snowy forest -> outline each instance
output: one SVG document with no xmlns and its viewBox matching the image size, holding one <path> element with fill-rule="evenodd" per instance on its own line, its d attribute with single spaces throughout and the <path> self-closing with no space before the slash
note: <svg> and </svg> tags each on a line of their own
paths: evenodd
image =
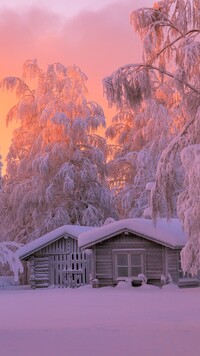
<svg viewBox="0 0 200 356">
<path fill-rule="evenodd" d="M 31 241 L 56 228 L 66 224 L 89 226 L 102 226 L 108 217 L 116 220 L 137 217 L 152 218 L 156 222 L 159 217 L 178 217 L 188 238 L 187 242 L 182 251 L 182 266 L 184 270 L 196 275 L 200 268 L 200 203 L 199 199 L 200 191 L 200 0 L 162 0 L 154 4 L 152 8 L 139 8 L 130 14 L 131 25 L 142 41 L 143 47 L 143 59 L 141 63 L 125 64 L 103 80 L 103 91 L 109 105 L 116 109 L 116 113 L 109 125 L 103 111 L 98 103 L 87 100 L 87 77 L 78 66 L 66 66 L 58 62 L 50 65 L 43 71 L 36 60 L 25 60 L 21 77 L 5 77 L 0 84 L 1 90 L 16 92 L 17 104 L 10 108 L 6 118 L 7 124 L 16 121 L 17 127 L 13 133 L 11 145 L 6 160 L 6 173 L 2 175 L 2 161 L 0 157 L 0 262 L 4 264 L 12 257 L 8 252 L 9 242 L 13 247 Z M 151 187 L 150 200 L 146 188 L 149 182 Z"/>
</svg>

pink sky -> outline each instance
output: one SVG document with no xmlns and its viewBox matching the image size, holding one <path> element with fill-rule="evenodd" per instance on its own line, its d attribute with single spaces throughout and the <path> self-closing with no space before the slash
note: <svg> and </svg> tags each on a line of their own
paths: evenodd
<svg viewBox="0 0 200 356">
<path fill-rule="evenodd" d="M 20 76 L 23 63 L 26 59 L 37 58 L 39 64 L 44 70 L 49 63 L 60 62 L 67 66 L 76 63 L 88 77 L 89 98 L 102 105 L 109 121 L 113 111 L 108 110 L 106 101 L 103 97 L 102 78 L 110 74 L 121 65 L 141 61 L 141 46 L 139 38 L 134 33 L 129 22 L 129 16 L 132 11 L 139 7 L 152 5 L 152 0 L 135 1 L 131 0 L 102 0 L 98 2 L 94 0 L 17 0 L 1 0 L 0 7 L 0 32 L 1 54 L 0 79 L 6 76 Z M 5 121 L 5 115 L 13 98 L 0 94 L 0 152 L 5 160 L 10 142 L 11 134 L 13 127 L 6 128 Z"/>
</svg>

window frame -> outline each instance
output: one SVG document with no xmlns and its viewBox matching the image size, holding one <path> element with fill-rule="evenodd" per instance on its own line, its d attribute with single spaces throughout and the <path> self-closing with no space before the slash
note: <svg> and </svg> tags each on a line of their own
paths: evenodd
<svg viewBox="0 0 200 356">
<path fill-rule="evenodd" d="M 126 280 L 133 278 L 137 278 L 137 276 L 132 276 L 131 273 L 131 267 L 133 267 L 131 261 L 131 256 L 134 255 L 140 255 L 141 257 L 141 273 L 145 275 L 146 273 L 146 249 L 136 248 L 138 249 L 114 249 L 112 250 L 113 264 L 113 278 L 115 281 Z M 118 267 L 120 267 L 117 263 L 117 256 L 121 254 L 125 254 L 128 255 L 128 276 L 120 277 L 118 275 Z"/>
</svg>

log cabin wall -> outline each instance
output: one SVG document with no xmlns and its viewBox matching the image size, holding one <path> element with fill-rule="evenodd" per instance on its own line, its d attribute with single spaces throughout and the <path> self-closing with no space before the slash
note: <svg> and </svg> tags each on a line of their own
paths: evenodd
<svg viewBox="0 0 200 356">
<path fill-rule="evenodd" d="M 113 250 L 130 249 L 144 249 L 146 256 L 146 269 L 145 274 L 148 279 L 159 280 L 163 274 L 166 278 L 168 273 L 172 272 L 172 278 L 177 281 L 177 251 L 174 251 L 159 244 L 148 240 L 131 233 L 124 232 L 100 243 L 97 243 L 93 248 L 93 278 L 98 280 L 100 286 L 113 285 L 113 286 L 117 284 L 117 282 L 114 277 L 114 271 Z M 168 265 L 166 262 L 167 259 L 166 254 L 166 250 L 168 254 Z"/>
<path fill-rule="evenodd" d="M 90 267 L 89 265 L 90 261 L 86 253 L 79 250 L 77 240 L 69 237 L 67 238 L 63 237 L 43 248 L 32 255 L 30 259 L 30 284 L 32 288 L 38 288 L 51 286 L 68 287 L 77 287 L 81 285 L 89 284 Z"/>
</svg>

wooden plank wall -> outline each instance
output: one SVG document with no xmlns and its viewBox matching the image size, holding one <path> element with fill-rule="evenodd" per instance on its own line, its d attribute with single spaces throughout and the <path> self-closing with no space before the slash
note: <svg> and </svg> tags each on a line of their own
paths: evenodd
<svg viewBox="0 0 200 356">
<path fill-rule="evenodd" d="M 38 251 L 36 255 L 38 256 L 42 255 L 46 255 L 63 254 L 71 254 L 69 253 L 73 252 L 77 253 L 79 251 L 78 246 L 77 240 L 72 238 L 65 238 L 63 237 L 45 247 Z"/>
<path fill-rule="evenodd" d="M 173 282 L 177 283 L 179 278 L 179 258 L 180 250 L 175 250 L 168 248 L 166 248 L 166 260 L 168 273 L 169 273 L 171 277 Z"/>
<path fill-rule="evenodd" d="M 127 236 L 124 232 L 122 234 L 100 243 L 96 244 L 94 251 L 95 255 L 94 260 L 95 267 L 93 265 L 94 277 L 99 280 L 99 286 L 116 285 L 117 282 L 113 280 L 113 264 L 112 249 L 146 249 L 146 274 L 147 278 L 152 279 L 160 279 L 161 275 L 165 273 L 165 262 L 163 256 L 165 253 L 163 246 L 140 237 L 130 233 Z"/>
<path fill-rule="evenodd" d="M 89 282 L 89 274 L 87 256 L 85 252 L 81 253 L 72 253 L 67 255 L 65 254 L 56 254 L 51 257 L 50 265 L 51 271 L 50 275 L 51 280 L 50 281 L 51 285 L 66 287 L 76 287 L 90 283 Z"/>
<path fill-rule="evenodd" d="M 70 238 L 65 238 L 63 237 L 51 244 L 43 248 L 36 253 L 31 257 L 30 262 L 30 268 L 31 272 L 30 279 L 30 283 L 33 288 L 47 287 L 50 285 L 64 287 L 79 287 L 77 286 L 88 284 L 89 282 L 90 269 L 88 256 L 85 252 L 81 253 L 80 249 L 79 251 L 77 240 Z"/>
</svg>

